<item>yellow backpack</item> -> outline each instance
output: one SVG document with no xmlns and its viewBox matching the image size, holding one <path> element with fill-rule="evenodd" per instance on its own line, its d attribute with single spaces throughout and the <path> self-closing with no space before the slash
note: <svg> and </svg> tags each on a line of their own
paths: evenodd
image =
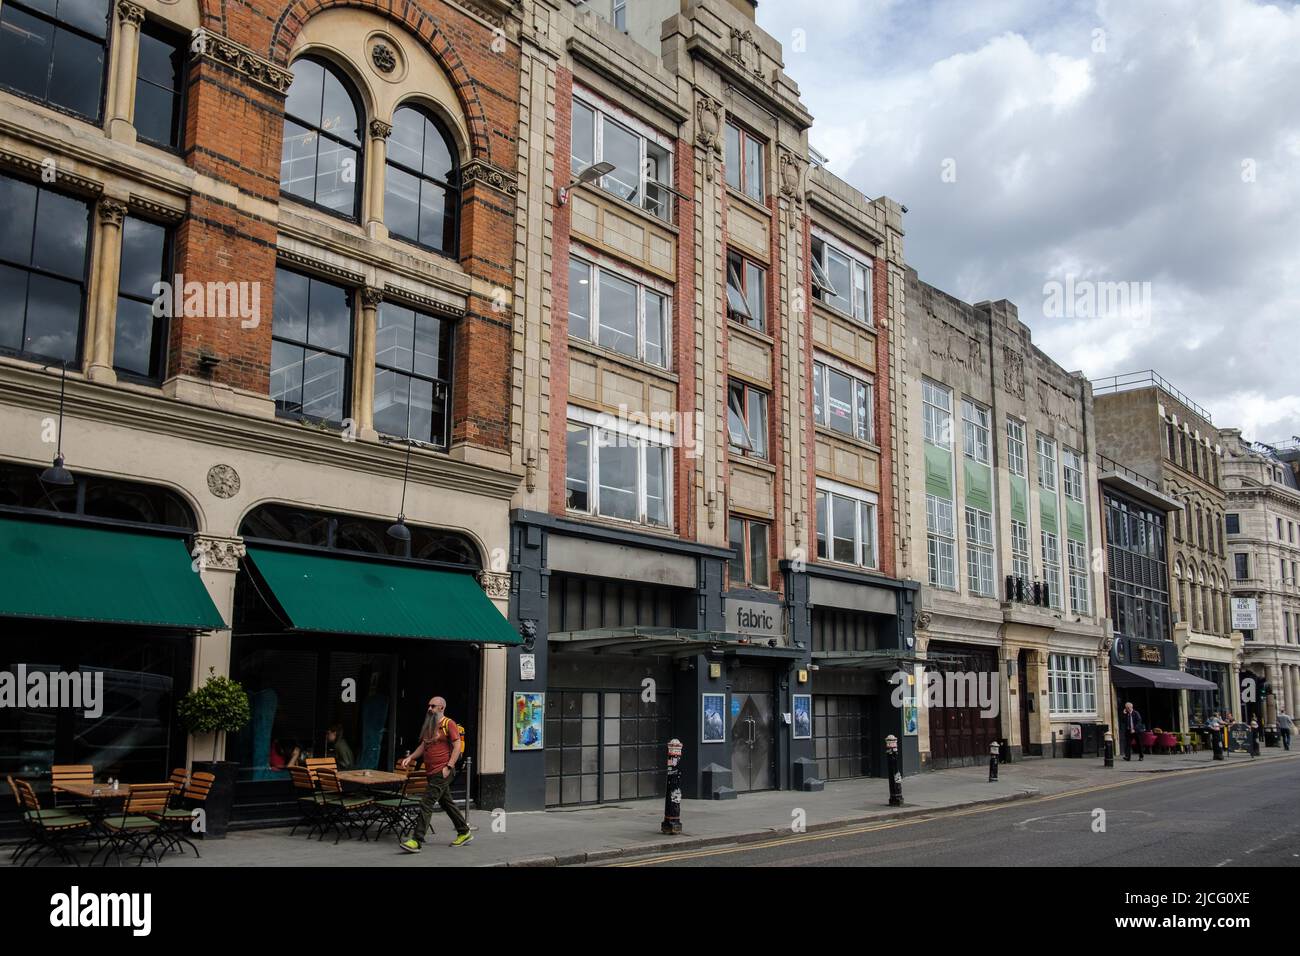
<svg viewBox="0 0 1300 956">
<path fill-rule="evenodd" d="M 467 747 L 466 728 L 457 722 L 456 726 L 460 737 L 461 747 L 461 762 L 465 759 L 467 752 Z M 449 746 L 451 743 L 449 736 L 449 727 L 452 722 L 449 717 L 444 715 L 440 720 L 439 724 L 439 728 L 449 740 Z M 461 768 L 459 760 L 456 766 L 457 771 Z"/>
</svg>

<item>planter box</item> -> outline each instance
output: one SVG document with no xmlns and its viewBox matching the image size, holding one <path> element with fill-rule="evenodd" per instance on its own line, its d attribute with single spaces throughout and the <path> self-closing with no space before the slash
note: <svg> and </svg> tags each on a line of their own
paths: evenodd
<svg viewBox="0 0 1300 956">
<path fill-rule="evenodd" d="M 238 764 L 231 761 L 194 761 L 191 766 L 191 772 L 205 772 L 214 774 L 215 779 L 204 805 L 206 827 L 202 835 L 206 839 L 223 839 L 227 832 L 232 813 L 234 787 Z"/>
</svg>

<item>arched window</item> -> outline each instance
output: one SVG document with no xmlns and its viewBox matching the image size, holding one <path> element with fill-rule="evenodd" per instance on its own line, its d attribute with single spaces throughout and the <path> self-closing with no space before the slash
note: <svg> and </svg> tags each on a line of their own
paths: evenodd
<svg viewBox="0 0 1300 956">
<path fill-rule="evenodd" d="M 281 172 L 281 191 L 298 199 L 354 219 L 358 216 L 360 188 L 362 181 L 362 110 L 350 84 L 331 66 L 316 58 L 304 57 L 293 65 L 293 79 L 286 100 Z"/>
<path fill-rule="evenodd" d="M 424 110 L 413 106 L 402 106 L 395 111 L 387 149 L 384 220 L 391 234 L 451 257 L 456 255 L 456 236 L 459 202 L 459 179 L 456 149 L 444 126 Z"/>
</svg>

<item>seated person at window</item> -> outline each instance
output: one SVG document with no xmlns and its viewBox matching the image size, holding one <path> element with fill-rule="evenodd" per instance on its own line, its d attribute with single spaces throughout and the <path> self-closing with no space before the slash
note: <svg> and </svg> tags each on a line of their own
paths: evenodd
<svg viewBox="0 0 1300 956">
<path fill-rule="evenodd" d="M 268 760 L 268 764 L 271 769 L 284 769 L 288 767 L 300 765 L 302 758 L 301 751 L 295 741 L 277 739 L 272 741 Z"/>
<path fill-rule="evenodd" d="M 348 770 L 353 768 L 355 761 L 354 754 L 351 747 L 342 736 L 342 725 L 336 723 L 328 729 L 326 739 L 328 753 L 331 749 L 335 756 L 338 770 Z"/>
</svg>

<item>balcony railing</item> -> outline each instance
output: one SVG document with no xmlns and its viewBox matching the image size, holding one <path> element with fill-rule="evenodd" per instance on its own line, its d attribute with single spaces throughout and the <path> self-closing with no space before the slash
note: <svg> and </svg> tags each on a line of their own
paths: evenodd
<svg viewBox="0 0 1300 956">
<path fill-rule="evenodd" d="M 1094 394 L 1101 394 L 1125 391 L 1151 386 L 1161 389 L 1208 422 L 1212 423 L 1212 417 L 1209 411 L 1196 403 L 1153 370 L 1129 373 L 1093 380 L 1092 385 Z"/>
<path fill-rule="evenodd" d="M 1006 602 L 1026 604 L 1050 609 L 1050 587 L 1047 582 L 1033 581 L 1023 577 L 1012 575 L 1007 575 L 1005 581 Z"/>
<path fill-rule="evenodd" d="M 1150 490 L 1156 492 L 1161 491 L 1156 483 L 1146 476 L 1136 472 L 1104 456 L 1098 456 L 1100 468 L 1104 472 L 1109 471 L 1120 475 L 1125 478 Z"/>
</svg>

